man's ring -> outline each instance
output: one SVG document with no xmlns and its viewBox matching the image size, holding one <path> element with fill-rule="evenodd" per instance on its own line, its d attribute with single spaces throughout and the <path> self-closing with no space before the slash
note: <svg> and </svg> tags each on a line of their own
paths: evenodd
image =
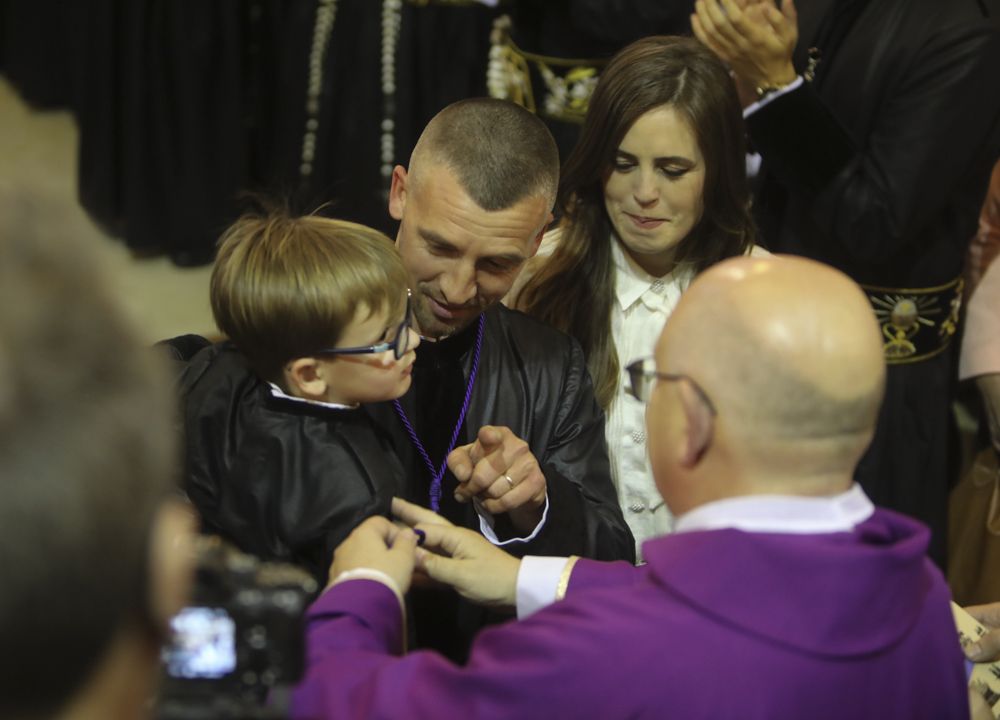
<svg viewBox="0 0 1000 720">
<path fill-rule="evenodd" d="M 504 473 L 503 478 L 506 480 L 508 484 L 510 489 L 512 489 L 516 486 L 514 482 L 510 476 Z"/>
</svg>

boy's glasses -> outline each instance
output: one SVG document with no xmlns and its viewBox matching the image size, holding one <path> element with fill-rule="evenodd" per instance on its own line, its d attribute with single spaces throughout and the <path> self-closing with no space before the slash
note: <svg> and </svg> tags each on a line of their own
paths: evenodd
<svg viewBox="0 0 1000 720">
<path fill-rule="evenodd" d="M 407 351 L 409 347 L 409 330 L 411 326 L 411 292 L 407 289 L 407 295 L 404 319 L 400 325 L 393 340 L 369 346 L 341 348 L 332 348 L 320 350 L 317 354 L 342 355 L 375 354 L 393 350 L 395 359 L 400 359 Z"/>
</svg>

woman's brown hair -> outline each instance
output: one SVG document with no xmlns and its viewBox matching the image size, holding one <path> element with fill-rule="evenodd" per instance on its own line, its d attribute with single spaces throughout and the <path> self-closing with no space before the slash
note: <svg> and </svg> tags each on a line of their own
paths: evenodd
<svg viewBox="0 0 1000 720">
<path fill-rule="evenodd" d="M 744 128 L 740 104 L 727 70 L 711 51 L 691 38 L 658 36 L 642 39 L 621 50 L 605 68 L 592 97 L 578 143 L 563 167 L 557 203 L 563 214 L 560 244 L 514 300 L 519 308 L 576 337 L 584 349 L 598 402 L 606 409 L 612 405 L 620 379 L 620 365 L 611 332 L 611 310 L 615 288 L 611 225 L 604 206 L 604 185 L 623 137 L 641 115 L 667 104 L 686 118 L 696 137 L 705 163 L 702 218 L 675 250 L 677 265 L 688 265 L 696 273 L 725 258 L 745 254 L 753 244 L 755 233 L 749 207 L 749 189 L 746 178 Z"/>
</svg>

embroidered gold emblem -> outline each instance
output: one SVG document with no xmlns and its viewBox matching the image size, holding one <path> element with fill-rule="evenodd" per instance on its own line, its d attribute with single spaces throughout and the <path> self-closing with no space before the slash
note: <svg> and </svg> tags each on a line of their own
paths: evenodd
<svg viewBox="0 0 1000 720">
<path fill-rule="evenodd" d="M 945 349 L 956 332 L 960 312 L 963 281 L 959 278 L 944 285 L 930 288 L 900 289 L 862 285 L 872 306 L 884 338 L 883 350 L 887 363 L 892 364 L 915 362 L 937 355 Z"/>
<path fill-rule="evenodd" d="M 513 101 L 540 115 L 565 122 L 582 123 L 598 80 L 600 70 L 607 61 L 602 59 L 568 59 L 535 54 L 521 50 L 510 37 L 510 18 L 505 15 L 495 20 L 491 38 L 491 47 L 487 75 L 487 85 L 490 96 Z"/>
</svg>

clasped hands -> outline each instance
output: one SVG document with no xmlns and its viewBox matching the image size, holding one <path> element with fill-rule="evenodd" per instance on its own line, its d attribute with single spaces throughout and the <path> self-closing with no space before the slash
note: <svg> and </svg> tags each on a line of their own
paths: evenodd
<svg viewBox="0 0 1000 720">
<path fill-rule="evenodd" d="M 497 607 L 514 607 L 516 583 L 520 562 L 476 532 L 455 526 L 432 511 L 395 498 L 391 507 L 398 524 L 383 517 L 373 517 L 360 524 L 336 550 L 330 572 L 331 582 L 345 571 L 362 568 L 381 571 L 392 579 L 403 594 L 409 589 L 415 570 L 454 588 L 463 596 L 477 603 Z M 447 458 L 448 465 L 458 482 L 454 498 L 461 503 L 477 499 L 483 510 L 494 515 L 507 514 L 515 530 L 529 535 L 541 520 L 546 498 L 546 480 L 527 443 L 505 426 L 483 426 L 474 442 L 454 449 Z M 424 536 L 423 547 L 418 547 L 418 536 L 414 528 Z"/>
<path fill-rule="evenodd" d="M 791 60 L 798 40 L 797 16 L 793 0 L 782 0 L 780 10 L 774 0 L 697 0 L 691 22 L 694 35 L 730 67 L 744 104 L 753 99 L 756 88 L 785 86 L 795 80 L 797 73 Z"/>
<path fill-rule="evenodd" d="M 478 604 L 500 608 L 513 608 L 516 603 L 516 584 L 521 561 L 494 545 L 477 532 L 455 526 L 432 511 L 394 497 L 391 510 L 398 523 L 381 516 L 369 518 L 359 525 L 336 550 L 330 572 L 331 582 L 344 572 L 360 568 L 380 571 L 391 578 L 402 594 L 409 590 L 415 571 L 434 580 L 451 586 L 464 597 Z M 421 533 L 424 539 L 419 547 Z"/>
</svg>

